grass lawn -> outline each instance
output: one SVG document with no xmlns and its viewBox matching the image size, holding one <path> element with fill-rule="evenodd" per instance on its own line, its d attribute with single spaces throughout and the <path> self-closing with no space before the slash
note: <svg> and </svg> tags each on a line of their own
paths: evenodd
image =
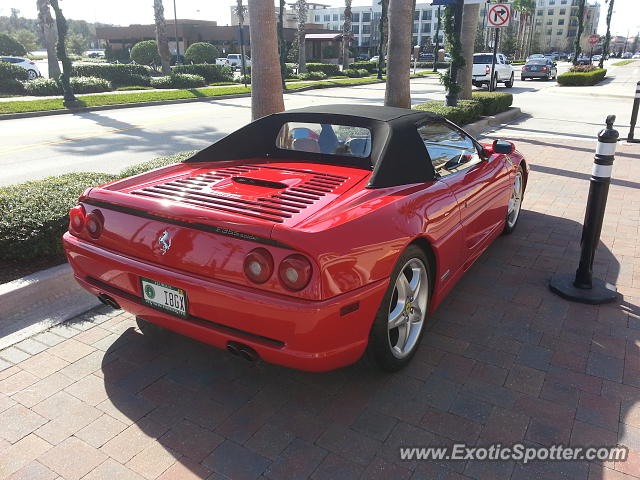
<svg viewBox="0 0 640 480">
<path fill-rule="evenodd" d="M 634 62 L 636 60 L 632 59 L 626 59 L 628 60 L 624 60 L 611 64 L 614 66 L 623 66 Z"/>
</svg>

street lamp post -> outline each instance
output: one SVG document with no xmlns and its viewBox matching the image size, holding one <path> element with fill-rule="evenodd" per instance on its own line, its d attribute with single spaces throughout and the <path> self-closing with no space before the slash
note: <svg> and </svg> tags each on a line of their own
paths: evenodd
<svg viewBox="0 0 640 480">
<path fill-rule="evenodd" d="M 174 8 L 174 27 L 176 46 L 176 65 L 181 65 L 180 55 L 180 51 L 178 33 L 177 13 L 176 8 L 176 0 L 173 0 Z"/>
</svg>

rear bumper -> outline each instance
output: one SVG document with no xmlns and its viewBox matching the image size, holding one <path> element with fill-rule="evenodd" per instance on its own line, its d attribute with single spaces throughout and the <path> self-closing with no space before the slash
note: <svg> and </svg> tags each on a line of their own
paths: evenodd
<svg viewBox="0 0 640 480">
<path fill-rule="evenodd" d="M 545 78 L 550 73 L 548 72 L 538 71 L 534 72 L 522 71 L 521 73 L 521 77 L 526 78 Z"/>
<path fill-rule="evenodd" d="M 201 277 L 120 255 L 77 238 L 67 233 L 63 239 L 64 248 L 77 280 L 86 290 L 95 295 L 106 293 L 115 299 L 124 310 L 179 333 L 221 348 L 226 348 L 229 341 L 240 342 L 253 348 L 265 361 L 307 371 L 327 371 L 350 364 L 358 360 L 366 348 L 370 328 L 387 286 L 387 280 L 377 282 L 340 296 L 324 301 L 302 300 Z M 188 299 L 189 315 L 186 319 L 151 307 L 142 302 L 139 277 L 150 278 L 185 290 Z"/>
</svg>

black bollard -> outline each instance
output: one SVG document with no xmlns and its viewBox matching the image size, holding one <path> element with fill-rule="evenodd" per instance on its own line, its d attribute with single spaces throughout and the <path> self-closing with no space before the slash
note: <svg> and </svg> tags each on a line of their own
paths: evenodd
<svg viewBox="0 0 640 480">
<path fill-rule="evenodd" d="M 638 117 L 638 113 L 640 105 L 640 81 L 637 82 L 635 97 L 632 112 L 630 130 L 628 136 L 627 141 L 633 143 L 640 143 L 640 140 L 634 138 L 634 132 Z"/>
<path fill-rule="evenodd" d="M 611 115 L 606 118 L 606 128 L 600 131 L 598 135 L 598 141 L 591 179 L 581 240 L 581 253 L 579 265 L 575 275 L 567 274 L 557 274 L 552 277 L 549 283 L 549 287 L 553 292 L 566 299 L 578 302 L 592 304 L 599 304 L 613 301 L 618 298 L 616 287 L 600 279 L 593 278 L 592 271 L 594 257 L 599 242 L 606 205 L 616 146 L 619 134 L 613 127 L 615 116 Z"/>
</svg>

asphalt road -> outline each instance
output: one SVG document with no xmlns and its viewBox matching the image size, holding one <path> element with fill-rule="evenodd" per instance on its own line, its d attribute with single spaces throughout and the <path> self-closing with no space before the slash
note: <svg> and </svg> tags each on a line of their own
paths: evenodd
<svg viewBox="0 0 640 480">
<path fill-rule="evenodd" d="M 157 157 L 191 149 L 200 149 L 250 121 L 250 97 L 160 106 L 144 107 L 0 121 L 0 186 L 67 172 L 96 171 L 115 173 L 127 166 Z M 640 76 L 640 61 L 637 66 L 614 67 L 606 84 L 594 87 L 558 87 L 555 82 L 520 81 L 516 73 L 516 84 L 510 91 L 515 94 L 514 104 L 529 115 L 517 124 L 500 130 L 500 136 L 511 139 L 545 136 L 551 138 L 576 137 L 595 142 L 595 135 L 609 113 L 618 115 L 618 125 L 628 125 L 635 83 Z M 384 84 L 309 91 L 285 95 L 286 108 L 335 103 L 354 103 L 383 104 Z M 444 99 L 444 92 L 436 77 L 412 80 L 412 102 Z M 627 134 L 628 126 L 620 129 Z"/>
</svg>

